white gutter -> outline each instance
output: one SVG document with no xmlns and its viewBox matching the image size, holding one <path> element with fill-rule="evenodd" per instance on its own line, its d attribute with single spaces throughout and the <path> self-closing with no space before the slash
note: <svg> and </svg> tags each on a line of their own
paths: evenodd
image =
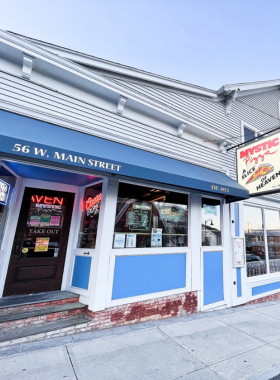
<svg viewBox="0 0 280 380">
<path fill-rule="evenodd" d="M 180 90 L 215 99 L 217 96 L 217 91 L 212 90 L 198 86 L 192 85 L 178 80 L 142 70 L 129 66 L 114 62 L 90 55 L 69 49 L 49 43 L 24 36 L 18 35 L 23 39 L 30 42 L 34 45 L 41 47 L 62 57 L 80 64 L 91 66 L 93 70 L 95 67 L 102 70 L 107 70 L 119 74 L 128 76 L 147 81 L 160 84 L 169 87 Z M 13 33 L 11 34 L 17 36 L 17 34 Z"/>
</svg>

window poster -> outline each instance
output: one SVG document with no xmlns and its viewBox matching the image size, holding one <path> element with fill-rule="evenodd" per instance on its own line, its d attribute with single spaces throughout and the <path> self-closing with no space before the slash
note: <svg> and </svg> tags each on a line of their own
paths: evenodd
<svg viewBox="0 0 280 380">
<path fill-rule="evenodd" d="M 134 204 L 133 202 L 130 218 L 130 223 L 129 228 L 130 230 L 134 230 L 149 231 L 150 229 L 151 223 L 152 209 L 152 205 L 144 202 L 135 202 Z"/>
<path fill-rule="evenodd" d="M 124 248 L 125 246 L 125 238 L 126 234 L 121 234 L 115 233 L 114 242 L 114 248 Z"/>
<path fill-rule="evenodd" d="M 30 225 L 33 226 L 39 226 L 41 221 L 41 216 L 39 215 L 31 215 L 30 218 Z"/>
<path fill-rule="evenodd" d="M 135 248 L 136 246 L 136 234 L 127 234 L 126 244 L 126 248 Z"/>
<path fill-rule="evenodd" d="M 47 214 L 42 214 L 41 217 L 40 221 L 40 225 L 41 227 L 46 226 L 50 226 L 51 215 Z"/>
<path fill-rule="evenodd" d="M 60 224 L 61 216 L 59 215 L 52 215 L 50 218 L 50 226 L 60 226 Z"/>
<path fill-rule="evenodd" d="M 162 247 L 162 229 L 156 228 L 152 228 L 151 245 L 151 247 Z"/>
<path fill-rule="evenodd" d="M 43 252 L 48 251 L 49 242 L 50 238 L 36 238 L 35 251 L 36 252 Z"/>
</svg>

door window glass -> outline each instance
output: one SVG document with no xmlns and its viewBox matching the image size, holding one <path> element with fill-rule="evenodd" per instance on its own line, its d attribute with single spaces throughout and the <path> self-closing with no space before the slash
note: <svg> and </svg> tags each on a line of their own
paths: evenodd
<svg viewBox="0 0 280 380">
<path fill-rule="evenodd" d="M 158 247 L 183 247 L 188 245 L 188 195 L 150 187 L 146 187 L 130 184 L 120 183 L 119 188 L 116 214 L 115 225 L 115 231 L 113 245 L 114 248 L 135 248 Z"/>
<path fill-rule="evenodd" d="M 212 199 L 203 197 L 201 205 L 202 209 L 202 246 L 218 246 L 222 245 L 221 226 L 221 207 L 220 200 Z"/>
<path fill-rule="evenodd" d="M 67 204 L 67 198 L 53 195 L 52 196 L 36 194 L 36 190 L 34 190 L 34 194 L 31 196 L 28 217 L 22 244 L 20 258 L 35 258 L 58 257 L 62 230 Z"/>
<path fill-rule="evenodd" d="M 85 190 L 83 205 L 83 210 L 81 226 L 78 241 L 77 248 L 87 248 L 94 249 L 96 244 L 97 230 L 99 217 L 100 207 L 102 196 L 102 184 L 99 184 L 88 187 Z"/>
<path fill-rule="evenodd" d="M 247 273 L 248 277 L 266 274 L 267 272 L 266 261 L 265 248 L 264 235 L 262 213 L 262 209 L 257 207 L 244 206 L 244 225 L 245 233 L 246 251 Z"/>
<path fill-rule="evenodd" d="M 269 268 L 271 273 L 278 272 L 280 271 L 280 216 L 279 211 L 275 210 L 265 209 L 265 222 L 266 226 L 267 242 L 269 262 Z"/>
</svg>

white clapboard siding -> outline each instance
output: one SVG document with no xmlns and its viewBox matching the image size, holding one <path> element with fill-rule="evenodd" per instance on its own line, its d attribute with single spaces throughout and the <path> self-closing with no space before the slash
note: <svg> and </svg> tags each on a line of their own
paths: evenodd
<svg viewBox="0 0 280 380">
<path fill-rule="evenodd" d="M 42 121 L 45 117 L 51 117 L 57 119 L 57 124 L 79 130 L 83 129 L 87 133 L 138 148 L 183 161 L 218 170 L 228 169 L 231 177 L 236 180 L 236 162 L 234 150 L 224 154 L 182 138 L 177 138 L 174 134 L 164 131 L 117 114 L 59 92 L 31 82 L 23 80 L 19 77 L 0 72 L 0 101 L 34 111 L 42 115 Z M 222 130 L 232 136 L 237 136 L 236 143 L 240 142 L 240 131 L 241 120 L 246 121 L 251 124 L 261 123 L 270 128 L 277 126 L 277 120 L 273 117 L 248 106 L 243 102 L 235 102 L 233 111 L 230 117 L 225 116 L 224 104 L 204 100 L 179 94 L 175 94 L 153 88 L 152 91 L 159 97 L 164 95 L 166 100 L 172 98 L 172 106 L 186 110 L 185 114 L 218 130 Z M 170 106 L 171 100 L 163 104 Z M 279 195 L 274 195 L 275 199 Z"/>
<path fill-rule="evenodd" d="M 174 135 L 147 125 L 118 115 L 114 113 L 97 107 L 93 105 L 39 85 L 2 72 L 0 75 L 0 100 L 4 102 L 22 107 L 58 119 L 61 126 L 65 123 L 71 123 L 76 127 L 77 131 L 81 127 L 86 128 L 87 133 L 104 138 L 108 139 L 184 161 L 194 163 L 207 167 L 212 167 L 216 170 L 224 168 L 229 168 L 233 176 L 234 170 L 233 161 L 230 155 L 221 154 L 209 148 L 197 144 L 188 140 L 176 137 L 174 130 Z"/>
<path fill-rule="evenodd" d="M 259 108 L 254 107 L 248 102 L 244 101 L 245 97 L 236 100 L 232 108 L 231 116 L 225 116 L 225 111 L 224 102 L 214 102 L 199 98 L 171 92 L 172 91 L 164 90 L 158 88 L 117 79 L 113 79 L 117 82 L 146 96 L 178 111 L 185 115 L 201 121 L 205 124 L 216 130 L 220 130 L 234 137 L 240 136 L 240 130 L 241 120 L 250 124 L 263 131 L 274 128 L 278 126 L 279 120 L 278 115 L 265 112 L 265 104 L 260 105 Z M 267 103 L 268 94 L 266 97 L 263 97 L 263 102 Z"/>
<path fill-rule="evenodd" d="M 251 95 L 239 98 L 238 100 L 253 107 L 273 116 L 274 117 L 279 118 L 279 105 L 278 105 L 280 98 L 280 90 L 275 90 L 273 91 L 269 91 Z"/>
</svg>

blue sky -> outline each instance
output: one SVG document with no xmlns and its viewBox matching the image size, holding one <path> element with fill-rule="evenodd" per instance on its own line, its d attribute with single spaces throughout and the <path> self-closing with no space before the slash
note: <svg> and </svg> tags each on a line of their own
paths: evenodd
<svg viewBox="0 0 280 380">
<path fill-rule="evenodd" d="M 215 0 L 66 0 L 1 0 L 0 29 L 9 30 L 110 60 L 198 85 L 216 90 L 226 83 L 246 82 L 280 78 L 279 20 L 280 16 L 280 0 L 237 0 L 233 1 Z"/>
</svg>

